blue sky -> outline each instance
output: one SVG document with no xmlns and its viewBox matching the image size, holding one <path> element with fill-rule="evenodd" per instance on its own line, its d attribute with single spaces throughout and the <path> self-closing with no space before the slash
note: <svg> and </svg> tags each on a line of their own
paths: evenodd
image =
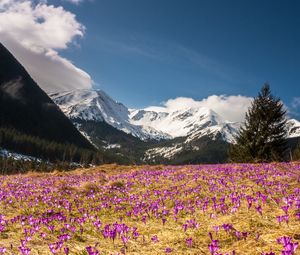
<svg viewBox="0 0 300 255">
<path fill-rule="evenodd" d="M 269 0 L 225 0 L 185 0 L 82 0 L 80 4 L 72 4 L 64 0 L 48 0 L 48 4 L 59 6 L 76 15 L 76 20 L 85 27 L 84 36 L 73 41 L 68 47 L 57 51 L 61 56 L 72 61 L 75 65 L 88 73 L 95 83 L 95 87 L 103 89 L 115 99 L 130 107 L 138 108 L 158 104 L 171 98 L 182 97 L 190 97 L 201 100 L 211 95 L 234 95 L 255 96 L 263 83 L 268 81 L 275 95 L 280 96 L 296 117 L 300 109 L 300 1 L 294 0 L 285 1 Z"/>
<path fill-rule="evenodd" d="M 215 94 L 238 94 L 254 96 L 265 81 L 269 82 L 274 93 L 282 98 L 289 105 L 295 97 L 300 95 L 300 1 L 237 1 L 191 0 L 187 1 L 163 0 L 129 0 L 125 1 L 109 0 L 98 0 L 96 1 L 85 1 L 79 5 L 66 5 L 65 7 L 77 15 L 77 19 L 86 26 L 85 38 L 80 40 L 80 50 L 74 48 L 63 53 L 90 74 L 98 87 L 106 91 L 115 98 L 132 107 L 141 107 L 161 102 L 169 98 L 184 96 L 199 99 Z"/>
</svg>

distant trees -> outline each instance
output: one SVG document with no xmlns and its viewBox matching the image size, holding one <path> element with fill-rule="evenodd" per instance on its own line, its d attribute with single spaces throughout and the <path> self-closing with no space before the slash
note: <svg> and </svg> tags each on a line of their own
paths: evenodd
<svg viewBox="0 0 300 255">
<path fill-rule="evenodd" d="M 293 153 L 293 160 L 300 160 L 300 144 L 299 142 L 296 148 Z"/>
<path fill-rule="evenodd" d="M 37 172 L 41 171 L 42 172 L 47 172 L 56 169 L 60 169 L 57 164 L 50 164 L 46 162 L 31 161 L 19 159 L 17 160 L 13 158 L 9 157 L 1 157 L 0 155 L 0 175 L 9 174 L 24 173 L 29 171 L 33 171 Z M 69 163 L 64 170 L 66 170 L 71 169 L 71 165 Z"/>
<path fill-rule="evenodd" d="M 240 129 L 236 138 L 236 144 L 232 145 L 229 153 L 230 155 L 230 160 L 234 162 L 259 162 L 282 161 L 286 150 L 286 118 L 285 116 L 286 112 L 283 107 L 283 104 L 279 98 L 274 97 L 271 93 L 270 87 L 268 84 L 264 84 L 257 97 L 255 97 L 245 117 L 245 124 Z"/>
<path fill-rule="evenodd" d="M 0 128 L 0 147 L 22 154 L 32 156 L 40 159 L 46 162 L 56 163 L 61 162 L 74 162 L 79 163 L 83 165 L 90 164 L 99 164 L 103 163 L 103 153 L 99 151 L 80 148 L 72 144 L 67 144 L 59 143 L 42 139 L 36 136 L 27 135 L 13 129 L 4 128 Z"/>
</svg>

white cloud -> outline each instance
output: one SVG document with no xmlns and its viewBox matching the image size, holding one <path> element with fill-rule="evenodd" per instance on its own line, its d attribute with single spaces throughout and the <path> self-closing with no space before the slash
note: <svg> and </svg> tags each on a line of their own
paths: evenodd
<svg viewBox="0 0 300 255">
<path fill-rule="evenodd" d="M 74 4 L 78 4 L 82 2 L 84 0 L 65 0 L 63 1 L 69 2 Z"/>
<path fill-rule="evenodd" d="M 171 112 L 172 112 L 186 108 L 193 107 L 206 107 L 214 111 L 219 114 L 223 118 L 228 121 L 237 122 L 244 121 L 245 114 L 251 104 L 252 98 L 239 95 L 233 95 L 229 96 L 223 95 L 213 95 L 201 100 L 195 100 L 191 98 L 179 97 L 174 99 L 170 99 L 163 103 L 162 107 L 152 106 L 145 109 L 149 110 Z"/>
<path fill-rule="evenodd" d="M 56 7 L 52 5 L 48 5 L 45 1 L 39 1 L 36 5 L 33 1 L 27 0 L 0 0 L 0 40 L 14 55 L 24 66 L 30 74 L 45 91 L 50 92 L 84 88 L 90 88 L 92 84 L 91 77 L 85 72 L 77 67 L 69 60 L 59 55 L 59 50 L 67 49 L 72 42 L 78 37 L 83 37 L 85 28 L 76 19 L 75 15 L 67 11 L 61 7 Z"/>
</svg>

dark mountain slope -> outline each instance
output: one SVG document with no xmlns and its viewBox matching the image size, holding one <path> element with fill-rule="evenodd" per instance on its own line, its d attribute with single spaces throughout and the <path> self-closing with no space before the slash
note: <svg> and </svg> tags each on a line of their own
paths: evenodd
<svg viewBox="0 0 300 255">
<path fill-rule="evenodd" d="M 74 144 L 75 146 L 87 149 L 93 149 L 93 147 L 78 131 L 72 124 L 70 120 L 66 117 L 42 89 L 37 84 L 30 76 L 24 68 L 4 46 L 0 42 L 0 127 L 5 128 L 11 128 L 16 130 L 21 133 L 62 144 Z"/>
<path fill-rule="evenodd" d="M 143 162 L 142 160 L 144 152 L 150 146 L 159 143 L 156 141 L 148 140 L 147 142 L 143 141 L 138 138 L 119 130 L 108 124 L 104 121 L 89 121 L 78 119 L 72 119 L 73 122 L 81 132 L 84 132 L 88 136 L 92 143 L 100 149 L 104 150 L 108 153 L 113 154 L 117 156 L 121 159 L 122 157 L 122 163 L 132 163 L 137 164 Z"/>
</svg>

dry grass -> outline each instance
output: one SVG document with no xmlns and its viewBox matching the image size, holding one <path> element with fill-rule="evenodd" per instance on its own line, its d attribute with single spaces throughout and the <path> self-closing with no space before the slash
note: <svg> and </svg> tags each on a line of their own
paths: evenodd
<svg viewBox="0 0 300 255">
<path fill-rule="evenodd" d="M 283 247 L 275 242 L 277 238 L 283 236 L 291 236 L 295 242 L 300 239 L 300 221 L 296 217 L 297 211 L 294 207 L 290 214 L 290 222 L 278 224 L 276 216 L 284 214 L 281 208 L 283 195 L 270 189 L 283 185 L 286 196 L 293 195 L 296 188 L 300 188 L 299 181 L 300 176 L 299 168 L 288 165 L 273 164 L 274 168 L 283 176 L 268 175 L 267 171 L 262 170 L 258 174 L 250 171 L 232 176 L 235 182 L 230 182 L 230 176 L 223 171 L 204 170 L 200 173 L 201 178 L 193 179 L 197 171 L 191 166 L 174 167 L 168 166 L 129 166 L 107 165 L 86 169 L 77 169 L 71 172 L 31 173 L 21 176 L 5 176 L 0 179 L 1 192 L 7 193 L 7 198 L 0 200 L 0 214 L 4 215 L 9 220 L 17 216 L 28 216 L 39 217 L 48 210 L 52 209 L 56 212 L 63 212 L 68 223 L 73 218 L 93 216 L 83 224 L 84 233 L 76 232 L 71 235 L 71 239 L 65 243 L 70 249 L 70 254 L 81 255 L 87 254 L 84 247 L 95 244 L 102 254 L 116 254 L 123 250 L 127 254 L 164 254 L 167 247 L 172 247 L 172 254 L 209 254 L 208 245 L 210 241 L 209 232 L 213 233 L 214 238 L 219 240 L 220 252 L 224 253 L 235 250 L 237 254 L 253 255 L 273 251 L 278 255 Z M 130 239 L 125 248 L 123 243 L 118 239 L 113 242 L 108 239 L 104 239 L 101 233 L 92 223 L 96 218 L 100 219 L 103 225 L 121 221 L 130 227 L 136 227 L 140 235 L 137 240 Z M 174 198 L 165 198 L 165 209 L 170 210 L 170 215 L 155 217 L 151 211 L 142 213 L 141 215 L 128 217 L 125 212 L 132 211 L 133 206 L 137 206 L 136 202 L 131 203 L 129 198 L 136 197 L 138 202 L 149 205 L 149 201 L 156 201 L 164 196 L 158 196 L 153 193 L 157 190 L 163 192 L 174 192 Z M 56 242 L 64 222 L 53 221 L 54 232 L 49 231 L 43 223 L 38 233 L 46 232 L 48 236 L 44 239 L 36 233 L 28 243 L 32 254 L 51 254 L 47 244 Z M 24 228 L 32 228 L 26 221 L 24 226 L 20 224 L 8 224 L 6 230 L 0 234 L 0 246 L 8 248 L 7 254 L 19 254 L 20 239 L 24 239 Z M 269 195 L 266 203 L 262 205 L 263 209 L 262 216 L 255 209 L 256 203 L 248 210 L 246 199 L 242 198 L 239 209 L 234 213 L 230 211 L 233 205 L 230 201 L 230 196 L 241 194 L 254 196 L 258 192 Z M 231 223 L 236 231 L 243 231 L 248 233 L 246 240 L 237 240 L 233 230 L 227 232 L 220 230 L 216 235 L 212 226 Z M 212 210 L 211 198 L 215 197 L 219 200 L 222 196 L 226 196 L 226 202 L 229 208 L 228 212 L 223 214 L 219 209 Z M 173 216 L 175 200 L 181 200 L 187 208 L 190 203 L 195 206 L 195 212 L 191 213 L 187 210 L 180 211 L 177 216 L 177 221 Z M 184 233 L 182 225 L 189 219 L 194 219 L 200 224 L 199 228 L 188 229 Z M 193 204 L 197 199 L 202 201 L 207 198 L 210 202 L 205 212 Z M 273 182 L 274 186 L 257 185 L 258 176 L 266 174 L 265 182 Z M 22 190 L 30 192 L 18 200 L 13 191 Z M 189 237 L 193 238 L 193 247 L 188 247 L 185 241 Z M 72 202 L 72 210 L 68 210 L 64 201 Z M 150 240 L 153 235 L 157 235 L 159 242 L 155 243 Z M 106 196 L 109 202 L 109 207 L 102 206 Z M 227 185 L 219 185 L 221 178 L 227 181 Z M 146 174 L 151 172 L 158 173 L 158 177 Z M 45 196 L 47 200 L 42 202 L 39 196 Z M 141 217 L 146 215 L 146 223 L 142 222 Z M 241 166 L 230 166 L 240 171 Z M 212 182 L 216 183 L 217 187 L 214 192 Z M 264 168 L 260 165 L 253 165 L 253 168 Z M 275 201 L 276 197 L 280 199 L 280 206 Z M 166 218 L 166 223 L 162 225 L 162 218 Z M 74 223 L 78 231 L 81 225 Z M 188 192 L 196 188 L 198 192 Z M 121 210 L 116 210 L 117 207 L 126 208 Z M 120 198 L 122 202 L 115 202 Z M 298 249 L 295 254 L 300 254 Z M 97 211 L 98 206 L 102 209 Z M 59 254 L 64 254 L 62 250 Z"/>
</svg>

